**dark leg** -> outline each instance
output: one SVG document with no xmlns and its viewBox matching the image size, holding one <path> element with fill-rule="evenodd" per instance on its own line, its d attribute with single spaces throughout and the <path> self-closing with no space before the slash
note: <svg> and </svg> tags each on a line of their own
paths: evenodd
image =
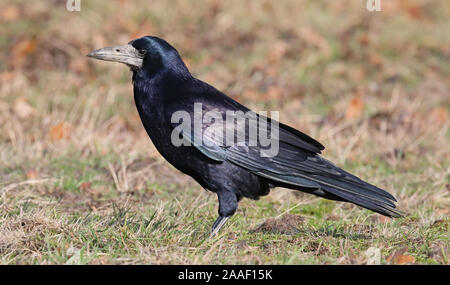
<svg viewBox="0 0 450 285">
<path fill-rule="evenodd" d="M 219 216 L 215 222 L 214 222 L 210 236 L 211 237 L 215 236 L 220 230 L 226 222 L 235 212 L 238 206 L 237 198 L 235 193 L 228 191 L 224 190 L 217 193 L 219 202 Z"/>
<path fill-rule="evenodd" d="M 213 225 L 212 230 L 210 234 L 210 238 L 215 236 L 220 230 L 222 227 L 226 222 L 229 218 L 230 217 L 225 217 L 219 216 L 216 220 Z"/>
</svg>

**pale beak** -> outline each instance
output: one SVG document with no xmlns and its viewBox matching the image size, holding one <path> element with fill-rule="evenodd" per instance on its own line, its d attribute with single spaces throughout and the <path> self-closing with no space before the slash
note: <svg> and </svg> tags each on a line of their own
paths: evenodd
<svg viewBox="0 0 450 285">
<path fill-rule="evenodd" d="M 126 45 L 110 47 L 107 47 L 93 51 L 86 56 L 101 60 L 117 62 L 123 63 L 133 68 L 138 69 L 142 68 L 144 55 L 140 54 L 138 50 L 131 45 L 128 44 Z"/>
</svg>

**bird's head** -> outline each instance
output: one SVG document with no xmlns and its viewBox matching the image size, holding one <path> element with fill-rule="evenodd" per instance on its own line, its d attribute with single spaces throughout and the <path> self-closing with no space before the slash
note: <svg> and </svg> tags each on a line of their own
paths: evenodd
<svg viewBox="0 0 450 285">
<path fill-rule="evenodd" d="M 125 45 L 107 47 L 93 51 L 86 56 L 101 60 L 117 62 L 125 64 L 134 72 L 144 71 L 150 74 L 153 74 L 162 70 L 173 70 L 175 71 L 190 74 L 178 53 L 177 50 L 164 40 L 157 37 L 148 36 L 147 36 L 133 40 Z"/>
</svg>

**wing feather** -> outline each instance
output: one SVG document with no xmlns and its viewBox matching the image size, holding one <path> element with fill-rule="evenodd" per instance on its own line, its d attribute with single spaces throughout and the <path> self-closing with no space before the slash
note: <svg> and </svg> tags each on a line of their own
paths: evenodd
<svg viewBox="0 0 450 285">
<path fill-rule="evenodd" d="M 260 154 L 265 149 L 260 145 L 250 146 L 248 133 L 238 133 L 245 137 L 245 143 L 225 145 L 221 139 L 204 133 L 202 139 L 209 144 L 194 146 L 206 156 L 216 161 L 226 161 L 237 165 L 269 181 L 274 185 L 296 188 L 301 190 L 308 189 L 310 193 L 328 193 L 343 200 L 351 202 L 387 216 L 399 216 L 400 212 L 395 209 L 395 198 L 386 191 L 368 183 L 336 166 L 319 155 L 324 148 L 323 145 L 312 138 L 293 128 L 268 118 L 256 115 L 267 120 L 267 129 L 258 129 L 267 138 L 273 135 L 271 131 L 271 123 L 276 123 L 279 127 L 278 135 L 270 138 L 279 140 L 279 151 L 274 157 L 265 157 Z M 183 106 L 186 111 L 193 113 L 194 98 L 203 104 L 203 112 L 214 110 L 221 112 L 224 117 L 227 111 L 236 111 L 251 112 L 250 110 L 225 95 L 214 89 L 209 91 L 207 97 L 197 93 L 193 96 L 186 96 L 180 99 L 181 103 L 176 106 Z M 198 139 L 192 134 L 184 133 L 183 137 L 192 143 Z M 203 126 L 204 130 L 212 125 Z"/>
</svg>

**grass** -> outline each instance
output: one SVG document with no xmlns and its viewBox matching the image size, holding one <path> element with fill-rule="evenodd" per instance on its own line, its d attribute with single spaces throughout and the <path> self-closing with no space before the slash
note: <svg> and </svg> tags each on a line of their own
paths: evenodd
<svg viewBox="0 0 450 285">
<path fill-rule="evenodd" d="M 361 1 L 351 1 L 343 7 L 335 1 L 306 1 L 252 2 L 228 1 L 224 3 L 212 0 L 194 9 L 188 1 L 152 1 L 151 8 L 145 2 L 112 1 L 108 6 L 82 1 L 82 12 L 67 13 L 64 3 L 33 1 L 7 1 L 0 5 L 0 48 L 5 51 L 0 56 L 0 264 L 364 264 L 372 262 L 367 253 L 379 249 L 381 264 L 449 264 L 450 155 L 449 150 L 449 57 L 448 10 L 445 1 L 382 1 L 382 12 L 368 13 Z M 255 110 L 280 110 L 280 120 L 318 138 L 326 147 L 324 156 L 351 172 L 389 191 L 398 199 L 398 207 L 408 214 L 403 218 L 391 220 L 350 204 L 338 203 L 283 189 L 276 189 L 258 201 L 242 200 L 236 213 L 216 239 L 206 239 L 217 212 L 217 198 L 204 190 L 190 178 L 176 171 L 157 153 L 142 127 L 134 105 L 129 71 L 121 65 L 89 61 L 84 55 L 95 48 L 122 43 L 147 34 L 162 36 L 177 47 L 193 73 Z"/>
</svg>

